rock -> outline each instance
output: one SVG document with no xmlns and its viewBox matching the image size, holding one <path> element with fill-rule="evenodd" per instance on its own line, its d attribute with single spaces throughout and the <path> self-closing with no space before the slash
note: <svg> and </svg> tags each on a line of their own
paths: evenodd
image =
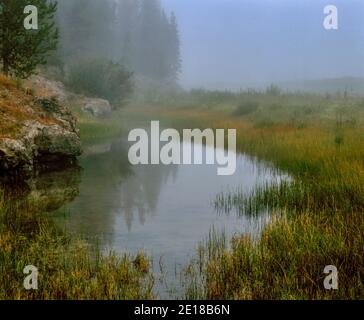
<svg viewBox="0 0 364 320">
<path fill-rule="evenodd" d="M 85 98 L 83 102 L 83 104 L 82 111 L 87 112 L 96 117 L 103 117 L 108 115 L 112 112 L 112 108 L 109 102 L 109 101 L 103 99 L 95 98 Z"/>
<path fill-rule="evenodd" d="M 0 169 L 5 171 L 22 173 L 26 174 L 30 174 L 37 164 L 44 164 L 48 162 L 59 161 L 68 161 L 73 162 L 74 159 L 81 154 L 81 147 L 80 138 L 78 132 L 66 128 L 59 124 L 45 125 L 35 121 L 24 121 L 21 137 L 14 139 L 5 138 L 5 139 L 0 138 Z"/>
<path fill-rule="evenodd" d="M 44 166 L 48 163 L 63 165 L 66 163 L 74 163 L 76 159 L 82 152 L 79 132 L 76 126 L 76 119 L 67 107 L 61 106 L 55 99 L 37 98 L 31 97 L 14 86 L 9 86 L 5 89 L 0 87 L 0 93 L 6 90 L 6 98 L 0 96 L 0 133 L 0 176 L 13 175 L 18 175 L 24 177 L 31 175 L 38 166 Z"/>
</svg>

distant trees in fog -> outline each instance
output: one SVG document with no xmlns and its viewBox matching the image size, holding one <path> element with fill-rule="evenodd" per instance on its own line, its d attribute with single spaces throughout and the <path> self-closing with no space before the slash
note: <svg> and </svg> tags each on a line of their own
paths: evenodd
<svg viewBox="0 0 364 320">
<path fill-rule="evenodd" d="M 159 0 L 64 0 L 59 2 L 59 8 L 57 16 L 61 39 L 57 55 L 53 57 L 52 63 L 71 65 L 85 59 L 106 59 L 123 64 L 136 75 L 163 82 L 176 82 L 181 68 L 180 51 L 180 42 L 176 18 L 174 14 L 168 15 L 163 9 Z"/>
</svg>

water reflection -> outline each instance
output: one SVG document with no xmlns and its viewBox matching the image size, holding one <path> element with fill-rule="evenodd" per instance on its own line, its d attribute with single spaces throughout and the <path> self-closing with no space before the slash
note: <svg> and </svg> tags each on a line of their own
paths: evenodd
<svg viewBox="0 0 364 320">
<path fill-rule="evenodd" d="M 206 236 L 213 225 L 218 229 L 224 229 L 227 234 L 238 232 L 256 234 L 264 224 L 268 217 L 265 215 L 253 217 L 249 216 L 227 216 L 215 214 L 213 201 L 218 193 L 231 189 L 240 188 L 248 191 L 272 179 L 274 175 L 272 169 L 242 155 L 237 155 L 237 172 L 232 176 L 217 176 L 216 165 L 149 165 L 131 166 L 128 161 L 128 144 L 121 139 L 110 143 L 94 146 L 87 149 L 81 161 L 82 171 L 82 180 L 79 187 L 80 193 L 76 199 L 59 211 L 58 215 L 71 231 L 100 239 L 103 245 L 121 251 L 135 251 L 143 249 L 157 256 L 171 255 L 170 257 L 177 260 L 184 255 L 192 254 L 196 245 Z"/>
<path fill-rule="evenodd" d="M 10 208 L 18 208 L 22 206 L 22 204 L 27 204 L 27 210 L 31 210 L 38 213 L 45 213 L 54 211 L 71 202 L 79 195 L 79 186 L 81 179 L 81 170 L 79 166 L 73 166 L 69 167 L 63 167 L 53 168 L 49 172 L 49 168 L 39 170 L 26 180 L 12 179 L 8 178 L 0 180 L 1 189 L 4 190 L 4 194 L 7 205 Z"/>
<path fill-rule="evenodd" d="M 115 230 L 115 223 L 122 217 L 123 223 L 128 231 L 132 231 L 133 225 L 144 225 L 148 215 L 153 218 L 157 213 L 158 202 L 162 188 L 170 178 L 175 179 L 178 166 L 139 166 L 133 167 L 129 164 L 127 155 L 128 147 L 127 143 L 118 140 L 111 143 L 91 147 L 86 150 L 85 155 L 81 160 L 82 172 L 82 181 L 80 185 L 80 196 L 62 211 L 67 213 L 67 218 L 65 222 L 72 231 L 85 234 L 92 237 L 101 237 L 110 244 Z"/>
</svg>

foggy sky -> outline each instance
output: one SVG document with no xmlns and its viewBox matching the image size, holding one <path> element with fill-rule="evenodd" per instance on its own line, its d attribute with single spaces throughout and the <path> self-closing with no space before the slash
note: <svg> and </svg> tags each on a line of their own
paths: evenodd
<svg viewBox="0 0 364 320">
<path fill-rule="evenodd" d="M 186 87 L 225 88 L 234 88 L 264 85 L 268 83 L 292 80 L 330 78 L 348 76 L 364 77 L 364 1 L 360 0 L 161 0 L 168 11 L 173 10 L 176 14 L 178 19 L 182 44 L 183 72 L 181 76 L 181 84 Z M 323 8 L 330 4 L 336 5 L 339 13 L 339 30 L 325 30 L 323 26 L 324 17 Z"/>
</svg>

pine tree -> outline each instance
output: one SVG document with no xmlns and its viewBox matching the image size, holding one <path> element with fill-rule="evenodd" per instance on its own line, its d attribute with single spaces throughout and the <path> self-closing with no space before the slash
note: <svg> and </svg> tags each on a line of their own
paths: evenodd
<svg viewBox="0 0 364 320">
<path fill-rule="evenodd" d="M 180 38 L 178 28 L 177 20 L 175 14 L 172 12 L 170 19 L 168 33 L 168 60 L 169 74 L 173 82 L 177 82 L 181 71 L 181 61 L 180 42 Z"/>
<path fill-rule="evenodd" d="M 117 17 L 115 23 L 114 36 L 115 40 L 114 51 L 114 60 L 119 61 L 134 70 L 136 70 L 137 62 L 137 37 L 139 18 L 140 5 L 140 1 L 136 0 L 119 0 L 116 7 Z"/>
<path fill-rule="evenodd" d="M 57 3 L 49 0 L 0 0 L 0 59 L 3 72 L 7 75 L 11 74 L 21 78 L 26 78 L 32 74 L 38 65 L 46 63 L 47 57 L 51 50 L 55 50 L 58 42 L 58 31 L 55 25 L 54 19 L 57 8 Z M 38 9 L 38 30 L 26 30 L 24 26 L 24 20 L 26 16 L 23 9 L 30 4 L 34 6 Z"/>
</svg>

